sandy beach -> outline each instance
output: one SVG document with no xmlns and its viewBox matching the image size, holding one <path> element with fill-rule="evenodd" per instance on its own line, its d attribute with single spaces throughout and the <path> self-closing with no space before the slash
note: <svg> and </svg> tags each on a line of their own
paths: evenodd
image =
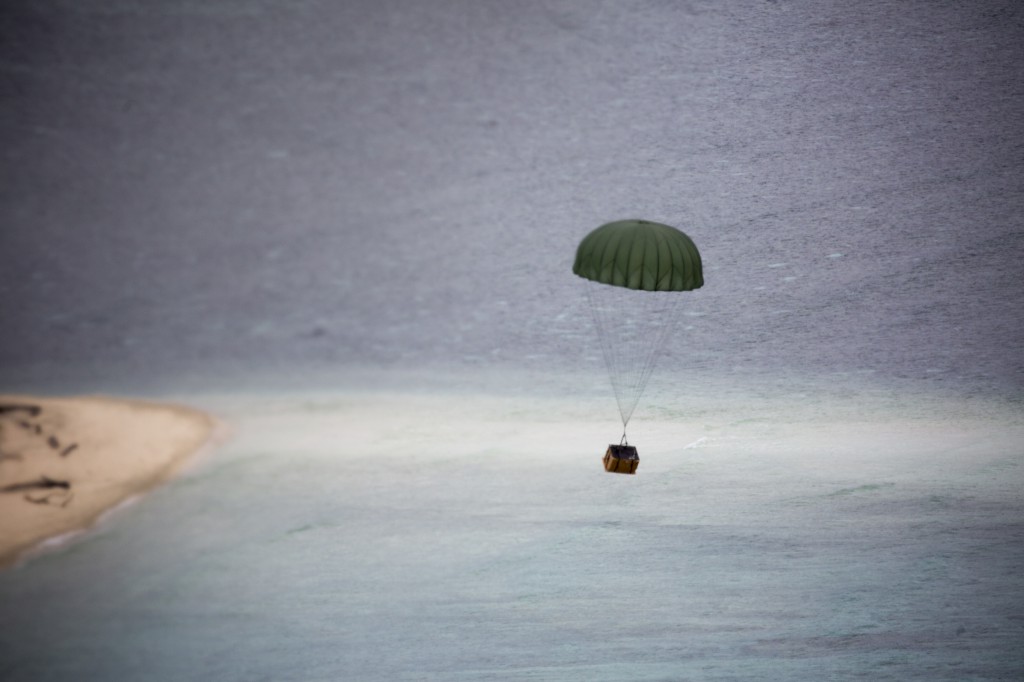
<svg viewBox="0 0 1024 682">
<path fill-rule="evenodd" d="M 210 440 L 216 423 L 207 414 L 181 406 L 102 397 L 44 398 L 0 395 L 0 566 L 10 565 L 25 553 L 39 547 L 44 541 L 90 527 L 107 511 L 169 479 Z"/>
</svg>

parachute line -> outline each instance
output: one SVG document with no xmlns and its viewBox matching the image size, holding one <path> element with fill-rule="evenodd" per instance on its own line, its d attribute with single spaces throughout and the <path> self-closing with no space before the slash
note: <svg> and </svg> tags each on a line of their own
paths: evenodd
<svg viewBox="0 0 1024 682">
<path fill-rule="evenodd" d="M 587 281 L 585 291 L 593 317 L 604 360 L 617 401 L 624 429 L 623 442 L 625 442 L 625 430 L 653 373 L 658 357 L 671 336 L 679 316 L 681 297 L 678 292 L 641 291 Z"/>
</svg>

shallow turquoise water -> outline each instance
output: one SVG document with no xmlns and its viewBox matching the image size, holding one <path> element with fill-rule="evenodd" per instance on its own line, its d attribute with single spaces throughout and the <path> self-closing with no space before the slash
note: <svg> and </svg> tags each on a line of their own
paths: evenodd
<svg viewBox="0 0 1024 682">
<path fill-rule="evenodd" d="M 233 440 L 179 479 L 109 520 L 83 540 L 0 575 L 0 655 L 5 679 L 302 679 L 523 679 L 568 680 L 789 679 L 1005 680 L 1024 673 L 1019 643 L 1024 632 L 1024 529 L 1022 423 L 1010 410 L 976 404 L 951 421 L 944 401 L 918 402 L 916 412 L 831 421 L 806 399 L 779 399 L 787 419 L 761 419 L 751 403 L 721 403 L 715 408 L 662 404 L 663 411 L 695 412 L 697 418 L 664 421 L 641 414 L 634 429 L 642 464 L 635 478 L 604 474 L 599 459 L 614 421 L 594 418 L 603 408 L 614 419 L 613 400 L 487 396 L 450 392 L 413 395 L 357 392 L 193 397 L 232 424 Z"/>
</svg>

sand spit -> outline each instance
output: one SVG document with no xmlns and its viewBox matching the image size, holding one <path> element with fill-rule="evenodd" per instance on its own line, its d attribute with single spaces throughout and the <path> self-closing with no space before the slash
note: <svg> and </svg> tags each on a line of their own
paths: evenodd
<svg viewBox="0 0 1024 682">
<path fill-rule="evenodd" d="M 45 398 L 0 395 L 0 566 L 10 565 L 22 554 L 93 525 L 105 513 L 170 478 L 211 439 L 216 421 L 202 412 L 180 406 L 103 397 Z"/>
</svg>

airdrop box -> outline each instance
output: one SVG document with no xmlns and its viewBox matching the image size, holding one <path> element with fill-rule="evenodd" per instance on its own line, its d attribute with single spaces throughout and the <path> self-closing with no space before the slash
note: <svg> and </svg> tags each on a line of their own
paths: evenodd
<svg viewBox="0 0 1024 682">
<path fill-rule="evenodd" d="M 617 445 L 613 444 L 609 445 L 603 459 L 605 471 L 613 473 L 634 474 L 638 466 L 639 460 L 637 450 L 634 446 L 626 445 Z"/>
</svg>

